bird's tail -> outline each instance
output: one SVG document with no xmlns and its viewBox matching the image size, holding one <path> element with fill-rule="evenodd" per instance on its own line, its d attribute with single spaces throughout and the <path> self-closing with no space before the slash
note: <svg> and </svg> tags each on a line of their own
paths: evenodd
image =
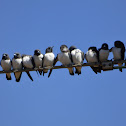
<svg viewBox="0 0 126 126">
<path fill-rule="evenodd" d="M 27 74 L 32 81 L 33 81 L 33 79 L 29 72 L 27 70 L 26 72 Z"/>
<path fill-rule="evenodd" d="M 100 66 L 98 67 L 91 67 L 93 71 L 97 74 L 97 73 L 101 73 L 101 67 Z"/>
<path fill-rule="evenodd" d="M 118 66 L 122 66 L 122 63 L 118 63 Z M 119 71 L 122 72 L 122 68 L 119 68 Z"/>
<path fill-rule="evenodd" d="M 73 68 L 68 68 L 69 72 L 70 75 L 74 75 L 74 71 Z"/>
<path fill-rule="evenodd" d="M 81 75 L 81 68 L 83 67 L 75 67 L 76 69 L 75 73 L 79 75 L 80 73 Z"/>
<path fill-rule="evenodd" d="M 91 67 L 93 71 L 97 74 L 97 68 L 95 67 Z"/>
<path fill-rule="evenodd" d="M 38 70 L 40 75 L 42 75 L 42 70 Z"/>
<path fill-rule="evenodd" d="M 44 74 L 48 72 L 48 69 L 44 69 L 43 72 L 43 77 L 44 75 Z"/>
<path fill-rule="evenodd" d="M 16 78 L 16 82 L 19 82 L 21 78 L 22 72 L 14 72 L 15 78 Z"/>
<path fill-rule="evenodd" d="M 11 80 L 12 78 L 11 77 L 11 73 L 6 73 L 6 78 L 7 80 Z"/>
</svg>

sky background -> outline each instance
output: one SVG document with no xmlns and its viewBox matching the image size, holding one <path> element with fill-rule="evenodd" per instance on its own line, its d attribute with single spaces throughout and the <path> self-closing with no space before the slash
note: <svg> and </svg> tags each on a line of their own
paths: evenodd
<svg viewBox="0 0 126 126">
<path fill-rule="evenodd" d="M 70 76 L 67 69 L 62 69 L 54 70 L 50 78 L 48 80 L 48 73 L 43 76 L 39 76 L 34 72 L 30 72 L 35 82 L 33 82 L 27 77 L 26 73 L 23 73 L 21 80 L 18 84 L 15 81 L 14 75 L 12 73 L 12 81 L 7 81 L 4 74 L 0 74 L 0 126 L 120 126 L 126 126 L 126 84 L 125 82 L 126 72 L 125 68 L 122 73 L 117 70 L 103 72 L 97 75 L 92 71 L 90 67 L 83 67 L 81 75 Z M 14 52 L 19 52 L 22 54 L 28 54 L 33 55 L 35 49 L 40 49 L 43 54 L 45 53 L 45 49 L 50 46 L 54 46 L 54 54 L 57 55 L 60 51 L 60 45 L 65 44 L 69 47 L 74 45 L 86 53 L 88 47 L 93 46 L 100 48 L 103 42 L 108 43 L 110 49 L 114 44 L 114 40 L 122 40 L 126 46 L 126 0 L 61 0 L 0 0 L 0 54 L 2 59 L 2 53 L 8 53 L 12 59 Z M 113 58 L 111 53 L 109 59 Z M 60 63 L 56 64 L 60 66 Z"/>
</svg>

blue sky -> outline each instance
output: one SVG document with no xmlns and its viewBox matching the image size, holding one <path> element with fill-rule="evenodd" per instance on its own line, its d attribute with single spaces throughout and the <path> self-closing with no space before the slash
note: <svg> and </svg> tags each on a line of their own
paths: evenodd
<svg viewBox="0 0 126 126">
<path fill-rule="evenodd" d="M 36 75 L 36 71 L 31 73 L 35 82 L 31 82 L 25 73 L 23 73 L 20 83 L 16 83 L 15 80 L 14 75 L 12 75 L 12 81 L 7 81 L 4 74 L 0 74 L 0 125 L 3 126 L 43 126 L 108 126 L 126 126 L 126 86 L 125 82 L 126 70 L 124 69 L 122 73 L 117 70 L 106 72 L 96 75 L 94 73 L 89 67 L 83 67 L 81 75 L 70 76 L 67 69 L 54 70 L 50 78 L 48 80 L 47 73 L 44 77 Z M 109 44 L 110 49 L 113 45 L 115 40 L 122 40 L 126 46 L 126 7 L 126 1 L 122 0 L 61 0 L 45 0 L 23 0 L 19 1 L 15 0 L 0 0 L 0 7 L 0 52 L 1 58 L 3 53 L 8 53 L 12 59 L 14 53 L 17 52 L 33 55 L 34 49 L 40 49 L 43 54 L 45 53 L 45 49 L 49 46 L 54 46 L 54 52 L 56 56 L 59 52 L 60 45 L 65 44 L 69 46 L 75 45 L 86 53 L 88 47 L 93 46 L 100 48 L 101 44 L 105 42 Z M 112 59 L 111 53 L 109 59 Z M 56 64 L 60 66 L 60 63 Z"/>
</svg>

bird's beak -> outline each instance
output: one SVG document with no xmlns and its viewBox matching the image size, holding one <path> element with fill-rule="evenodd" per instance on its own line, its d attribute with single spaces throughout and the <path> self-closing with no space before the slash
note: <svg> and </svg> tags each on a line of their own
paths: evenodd
<svg viewBox="0 0 126 126">
<path fill-rule="evenodd" d="M 52 46 L 52 50 L 53 48 L 55 46 Z"/>
</svg>

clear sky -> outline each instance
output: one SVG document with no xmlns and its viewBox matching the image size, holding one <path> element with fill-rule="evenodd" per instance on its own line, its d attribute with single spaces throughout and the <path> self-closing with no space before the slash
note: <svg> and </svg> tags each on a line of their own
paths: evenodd
<svg viewBox="0 0 126 126">
<path fill-rule="evenodd" d="M 54 70 L 49 80 L 46 73 L 45 76 L 38 76 L 35 71 L 31 73 L 35 82 L 33 82 L 27 77 L 26 73 L 23 73 L 20 83 L 16 83 L 14 76 L 12 73 L 12 81 L 7 81 L 4 74 L 0 74 L 0 126 L 126 126 L 126 84 L 125 80 L 126 74 L 125 68 L 122 73 L 117 70 L 107 72 L 103 72 L 97 75 L 92 71 L 90 67 L 83 67 L 81 75 L 70 76 L 67 69 Z M 34 49 L 40 49 L 43 54 L 45 53 L 45 49 L 49 46 L 54 46 L 54 52 L 56 56 L 60 51 L 60 45 L 65 44 L 69 47 L 73 44 L 85 52 L 87 51 L 88 47 L 93 46 L 100 48 L 101 44 L 105 42 L 109 44 L 110 49 L 113 45 L 115 40 L 122 40 L 126 46 L 126 0 L 51 0 L 0 0 L 0 52 L 1 58 L 3 53 L 8 53 L 12 59 L 14 53 L 17 52 L 33 55 Z M 109 59 L 112 59 L 111 53 Z M 60 63 L 56 64 L 60 66 Z"/>
</svg>

